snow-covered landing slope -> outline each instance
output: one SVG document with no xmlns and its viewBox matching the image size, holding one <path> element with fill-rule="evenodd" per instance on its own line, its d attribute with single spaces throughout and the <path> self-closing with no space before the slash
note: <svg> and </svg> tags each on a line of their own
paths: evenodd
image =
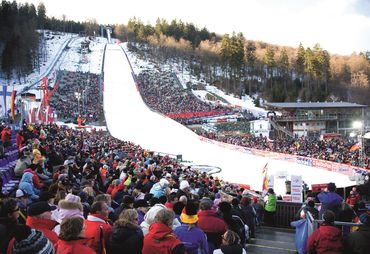
<svg viewBox="0 0 370 254">
<path fill-rule="evenodd" d="M 222 171 L 219 175 L 224 179 L 233 182 L 250 184 L 253 189 L 260 190 L 262 186 L 262 176 L 261 171 L 267 160 L 263 158 L 223 148 L 216 145 L 200 141 L 197 135 L 180 124 L 170 119 L 153 112 L 144 104 L 134 82 L 128 61 L 119 45 L 115 44 L 109 44 L 106 49 L 104 72 L 104 107 L 107 125 L 110 132 L 115 138 L 132 141 L 150 150 L 175 154 L 182 154 L 185 160 L 190 160 L 197 164 L 210 165 L 221 167 Z M 269 162 L 268 175 L 275 174 L 279 171 L 286 171 L 288 175 L 302 175 L 304 181 L 309 184 L 335 181 L 338 186 L 348 186 L 353 184 L 346 176 L 335 173 L 287 162 L 274 160 Z M 285 184 L 275 181 L 275 189 L 277 193 L 284 193 Z"/>
</svg>

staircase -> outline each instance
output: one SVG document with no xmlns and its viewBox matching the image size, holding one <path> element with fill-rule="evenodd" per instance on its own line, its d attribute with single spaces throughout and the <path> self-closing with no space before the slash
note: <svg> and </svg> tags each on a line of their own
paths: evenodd
<svg viewBox="0 0 370 254">
<path fill-rule="evenodd" d="M 269 122 L 274 129 L 278 132 L 278 133 L 280 137 L 282 133 L 283 136 L 287 136 L 291 138 L 295 138 L 294 137 L 293 133 L 289 131 L 285 128 L 281 126 L 273 120 L 269 119 Z"/>
<path fill-rule="evenodd" d="M 261 254 L 282 254 L 297 253 L 294 245 L 294 241 L 295 231 L 290 229 L 277 228 L 267 227 L 259 227 L 256 232 L 256 238 L 252 238 L 247 245 L 247 253 L 250 254 L 256 253 Z"/>
</svg>

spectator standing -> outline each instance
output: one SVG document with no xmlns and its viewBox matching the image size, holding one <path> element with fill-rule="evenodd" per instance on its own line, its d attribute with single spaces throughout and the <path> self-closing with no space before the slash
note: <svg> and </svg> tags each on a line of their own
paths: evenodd
<svg viewBox="0 0 370 254">
<path fill-rule="evenodd" d="M 267 194 L 264 199 L 265 200 L 264 215 L 264 219 L 265 225 L 270 226 L 274 226 L 275 224 L 275 216 L 277 203 L 277 199 L 276 194 L 275 194 L 273 189 L 271 188 L 269 188 Z"/>
<path fill-rule="evenodd" d="M 319 193 L 317 197 L 321 203 L 321 208 L 319 213 L 319 217 L 321 218 L 325 211 L 328 210 L 332 210 L 337 217 L 339 212 L 340 211 L 342 202 L 343 202 L 343 198 L 339 195 L 335 193 L 336 187 L 335 183 L 329 183 L 327 189 L 329 191 Z"/>
<path fill-rule="evenodd" d="M 173 211 L 170 211 L 164 208 L 159 211 L 155 217 L 155 223 L 151 224 L 148 234 L 144 238 L 144 244 L 142 254 L 155 254 L 159 253 L 164 254 L 182 254 L 186 253 L 185 247 L 182 243 L 176 236 L 173 232 L 172 228 L 175 217 Z"/>
<path fill-rule="evenodd" d="M 109 254 L 141 254 L 142 249 L 143 245 L 143 240 L 144 236 L 142 231 L 138 224 L 138 214 L 136 210 L 132 209 L 123 210 L 118 219 L 114 224 L 113 230 L 109 240 L 107 249 Z"/>
</svg>

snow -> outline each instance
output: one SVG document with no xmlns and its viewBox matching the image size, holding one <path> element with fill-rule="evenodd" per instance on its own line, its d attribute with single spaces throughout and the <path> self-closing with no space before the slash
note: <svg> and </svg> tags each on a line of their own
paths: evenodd
<svg viewBox="0 0 370 254">
<path fill-rule="evenodd" d="M 182 154 L 184 160 L 190 160 L 195 164 L 216 166 L 223 169 L 218 175 L 225 180 L 232 182 L 249 184 L 254 190 L 262 190 L 262 169 L 268 161 L 268 174 L 273 175 L 284 170 L 289 175 L 301 175 L 306 184 L 325 183 L 335 180 L 337 187 L 349 186 L 354 184 L 347 176 L 340 174 L 289 162 L 274 160 L 269 160 L 265 158 L 251 155 L 238 151 L 230 150 L 208 142 L 201 141 L 195 133 L 173 120 L 153 112 L 144 104 L 131 74 L 129 63 L 119 45 L 108 44 L 106 50 L 104 85 L 104 105 L 107 128 L 113 136 L 119 139 L 132 141 L 144 147 L 153 151 L 175 154 Z M 285 194 L 285 185 L 283 180 L 275 179 L 275 189 L 278 194 Z"/>
</svg>

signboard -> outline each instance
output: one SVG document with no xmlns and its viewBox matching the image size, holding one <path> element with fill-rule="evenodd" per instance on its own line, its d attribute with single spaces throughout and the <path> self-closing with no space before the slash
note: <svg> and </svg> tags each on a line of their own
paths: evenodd
<svg viewBox="0 0 370 254">
<path fill-rule="evenodd" d="M 271 176 L 267 176 L 269 177 L 268 182 L 268 190 L 270 188 L 274 189 L 274 177 L 276 176 L 273 175 L 269 175 Z"/>
<path fill-rule="evenodd" d="M 299 176 L 292 175 L 291 178 L 291 198 L 292 202 L 302 202 L 302 178 L 303 177 Z"/>
</svg>

